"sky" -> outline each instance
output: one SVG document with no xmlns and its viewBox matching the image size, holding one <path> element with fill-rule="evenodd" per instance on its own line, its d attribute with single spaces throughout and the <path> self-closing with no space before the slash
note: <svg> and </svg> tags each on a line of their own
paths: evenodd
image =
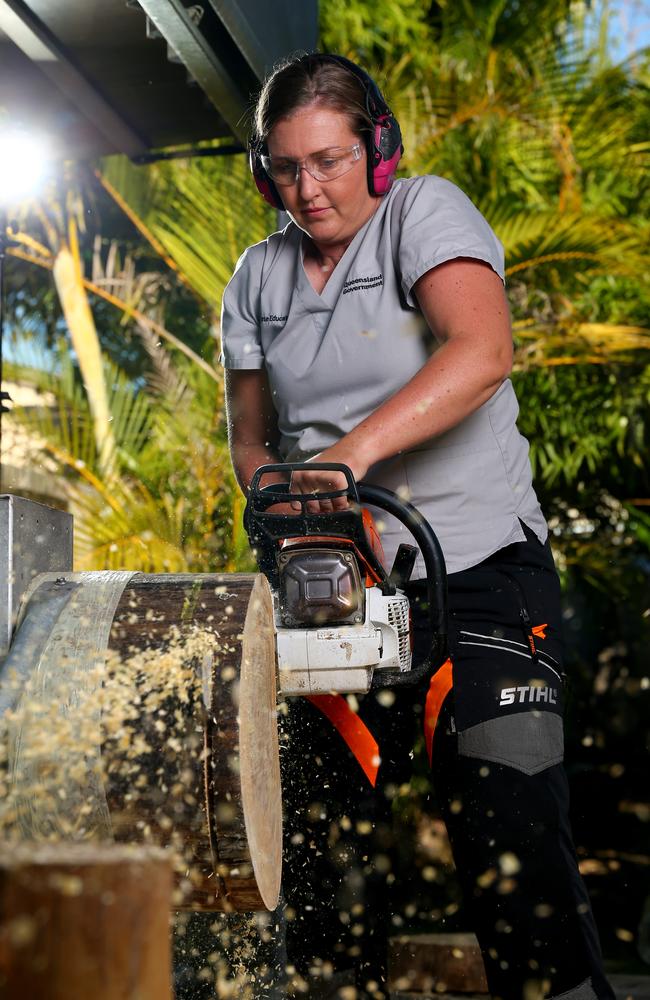
<svg viewBox="0 0 650 1000">
<path fill-rule="evenodd" d="M 611 28 L 612 52 L 614 59 L 623 59 L 634 51 L 642 47 L 650 46 L 650 0 L 612 0 L 610 7 L 612 14 Z"/>
</svg>

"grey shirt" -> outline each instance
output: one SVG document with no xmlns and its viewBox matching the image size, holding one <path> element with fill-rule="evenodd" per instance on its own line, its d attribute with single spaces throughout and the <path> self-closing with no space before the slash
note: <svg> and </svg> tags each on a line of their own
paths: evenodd
<svg viewBox="0 0 650 1000">
<path fill-rule="evenodd" d="M 426 271 L 458 256 L 486 261 L 503 280 L 503 251 L 498 239 L 471 201 L 453 184 L 434 175 L 396 181 L 372 217 L 355 236 L 320 294 L 316 293 L 303 268 L 302 231 L 292 223 L 244 252 L 224 293 L 222 316 L 223 365 L 235 369 L 266 369 L 278 417 L 281 456 L 288 461 L 305 460 L 335 443 L 411 379 L 437 347 L 412 294 L 413 285 Z M 429 520 L 440 540 L 450 573 L 472 566 L 507 544 L 525 539 L 520 519 L 543 541 L 548 531 L 532 486 L 527 440 L 516 429 L 518 406 L 510 380 L 506 380 L 489 400 L 452 429 L 370 469 L 366 479 L 406 496 Z M 389 568 L 398 543 L 410 537 L 390 515 L 378 515 Z M 424 575 L 422 562 L 417 563 L 415 576 Z"/>
</svg>

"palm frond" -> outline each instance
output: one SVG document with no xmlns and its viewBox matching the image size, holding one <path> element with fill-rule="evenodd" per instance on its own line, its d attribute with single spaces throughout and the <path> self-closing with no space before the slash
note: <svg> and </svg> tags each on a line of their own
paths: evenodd
<svg viewBox="0 0 650 1000">
<path fill-rule="evenodd" d="M 87 394 L 76 379 L 71 357 L 65 350 L 60 350 L 59 363 L 54 371 L 22 370 L 21 379 L 25 384 L 30 384 L 55 401 L 54 405 L 12 409 L 12 418 L 20 422 L 57 452 L 59 459 L 69 468 L 83 468 L 94 475 L 100 470 L 93 424 L 94 417 L 89 406 Z M 150 403 L 145 393 L 136 392 L 131 382 L 109 362 L 104 361 L 105 378 L 108 388 L 107 400 L 113 437 L 121 461 L 126 467 L 131 467 L 149 438 L 151 420 Z M 104 469 L 104 475 L 110 476 L 109 470 Z"/>
<path fill-rule="evenodd" d="M 580 264 L 598 268 L 607 272 L 641 276 L 645 272 L 646 260 L 644 242 L 638 228 L 622 220 L 562 212 L 538 212 L 532 211 L 511 213 L 498 205 L 485 207 L 485 213 L 504 245 L 508 276 L 549 263 Z"/>
<path fill-rule="evenodd" d="M 109 192 L 117 192 L 121 200 L 128 204 L 131 217 L 138 220 L 142 232 L 152 236 L 152 245 L 163 248 L 164 254 L 194 291 L 217 312 L 223 290 L 242 251 L 249 244 L 263 239 L 273 227 L 273 212 L 260 198 L 251 180 L 244 157 L 209 158 L 186 161 L 178 160 L 137 168 L 124 157 L 110 157 L 103 162 L 100 178 Z"/>
<path fill-rule="evenodd" d="M 573 321 L 563 321 L 545 324 L 534 320 L 514 322 L 513 329 L 518 345 L 515 356 L 515 368 L 522 371 L 533 366 L 544 367 L 578 364 L 588 362 L 592 364 L 610 364 L 615 361 L 638 361 L 637 352 L 650 349 L 650 329 L 637 326 Z"/>
<path fill-rule="evenodd" d="M 75 516 L 76 555 L 79 566 L 107 569 L 120 568 L 149 572 L 180 572 L 188 569 L 183 549 L 183 532 L 182 505 L 169 496 L 155 497 L 139 482 L 132 485 L 122 481 L 114 493 L 114 505 L 108 509 L 98 494 L 75 490 L 71 492 L 71 506 Z"/>
</svg>

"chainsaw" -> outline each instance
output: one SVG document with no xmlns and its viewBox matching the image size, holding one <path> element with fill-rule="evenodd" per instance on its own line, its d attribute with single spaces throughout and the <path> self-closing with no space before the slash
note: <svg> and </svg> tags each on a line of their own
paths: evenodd
<svg viewBox="0 0 650 1000">
<path fill-rule="evenodd" d="M 433 529 L 413 505 L 383 487 L 356 482 L 349 467 L 340 463 L 271 463 L 256 470 L 251 482 L 243 521 L 261 572 L 268 578 L 274 600 L 279 686 L 284 697 L 328 693 L 366 693 L 372 689 L 417 682 L 447 656 L 447 593 L 445 564 L 441 548 Z M 384 566 L 380 538 L 372 516 L 362 504 L 371 504 L 396 517 L 411 533 L 424 559 L 427 581 L 427 604 L 430 640 L 419 662 L 414 662 L 410 601 L 405 593 L 417 556 L 417 547 L 402 542 L 389 573 Z M 347 486 L 340 490 L 307 494 L 291 492 L 291 473 L 300 470 L 343 472 Z M 312 500 L 332 500 L 345 497 L 348 505 L 343 509 L 312 514 L 306 506 Z M 287 481 L 262 486 L 262 479 L 270 473 L 287 475 Z M 292 505 L 296 512 L 286 513 L 272 510 L 279 505 Z"/>
</svg>

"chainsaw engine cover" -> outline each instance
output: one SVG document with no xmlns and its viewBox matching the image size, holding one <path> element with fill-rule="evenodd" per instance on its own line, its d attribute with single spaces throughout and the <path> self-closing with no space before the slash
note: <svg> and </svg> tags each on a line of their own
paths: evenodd
<svg viewBox="0 0 650 1000">
<path fill-rule="evenodd" d="M 280 552 L 278 562 L 278 597 L 280 624 L 285 627 L 306 628 L 329 624 L 358 624 L 363 622 L 365 614 L 365 590 L 357 560 L 351 551 L 329 548 L 310 547 L 291 549 Z"/>
<path fill-rule="evenodd" d="M 383 595 L 378 587 L 374 586 L 366 590 L 365 616 L 360 624 L 303 627 L 299 628 L 284 627 L 278 620 L 276 631 L 280 691 L 285 696 L 327 693 L 365 693 L 369 691 L 375 672 L 383 671 L 405 673 L 411 669 L 411 652 L 408 599 L 401 591 L 389 596 Z"/>
</svg>

